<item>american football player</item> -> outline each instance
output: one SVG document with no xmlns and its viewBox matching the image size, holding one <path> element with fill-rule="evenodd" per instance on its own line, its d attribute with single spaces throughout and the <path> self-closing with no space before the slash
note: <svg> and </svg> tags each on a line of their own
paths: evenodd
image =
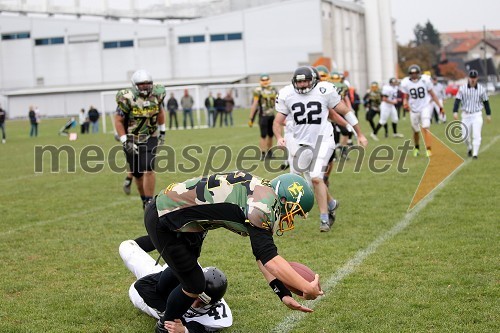
<svg viewBox="0 0 500 333">
<path fill-rule="evenodd" d="M 157 324 L 157 332 L 163 332 L 164 322 L 180 319 L 205 289 L 205 278 L 197 260 L 201 252 L 204 238 L 209 230 L 222 227 L 242 236 L 249 236 L 252 249 L 259 268 L 271 287 L 286 306 L 292 309 L 307 312 L 313 311 L 298 303 L 291 295 L 285 284 L 302 291 L 305 299 L 314 299 L 323 294 L 319 286 L 319 275 L 311 283 L 302 278 L 277 251 L 272 234 L 280 235 L 294 228 L 294 215 L 305 216 L 313 207 L 314 195 L 306 181 L 300 176 L 289 174 L 281 175 L 270 181 L 242 171 L 219 173 L 195 178 L 170 185 L 160 192 L 146 208 L 145 215 L 145 226 L 152 243 L 178 278 L 180 283 L 169 295 L 166 304 L 166 311 Z M 162 283 L 163 275 L 158 283 Z"/>
<path fill-rule="evenodd" d="M 160 265 L 134 240 L 126 240 L 119 245 L 119 253 L 126 266 L 134 275 L 138 279 L 129 287 L 129 298 L 134 306 L 145 313 L 157 319 L 161 317 L 165 310 L 167 297 L 173 289 L 179 285 L 179 281 L 167 265 Z M 165 329 L 169 329 L 173 332 L 181 331 L 194 333 L 203 332 L 215 332 L 231 326 L 233 319 L 231 309 L 223 298 L 228 285 L 226 275 L 215 267 L 204 267 L 203 271 L 206 283 L 205 291 L 195 300 L 180 320 L 165 322 Z M 158 284 L 162 276 L 165 283 Z"/>
<path fill-rule="evenodd" d="M 115 129 L 124 149 L 129 167 L 135 179 L 144 206 L 153 197 L 155 186 L 154 159 L 156 152 L 156 147 L 163 144 L 165 139 L 165 113 L 163 102 L 166 94 L 164 85 L 153 84 L 152 76 L 145 70 L 138 70 L 131 76 L 132 88 L 120 90 L 116 95 L 117 108 L 115 116 Z"/>
<path fill-rule="evenodd" d="M 380 106 L 382 99 L 381 93 L 378 82 L 373 81 L 370 85 L 370 88 L 363 98 L 364 106 L 366 110 L 366 119 L 369 123 L 372 129 L 372 133 L 374 132 L 376 127 L 374 121 L 375 116 L 380 113 Z"/>
<path fill-rule="evenodd" d="M 274 108 L 277 92 L 276 88 L 271 85 L 271 80 L 269 74 L 262 74 L 260 77 L 260 86 L 253 91 L 253 100 L 250 111 L 249 126 L 252 127 L 258 113 L 259 116 L 260 138 L 259 144 L 261 152 L 261 160 L 267 157 L 271 157 L 271 149 L 273 145 L 273 133 L 272 126 L 274 119 Z"/>
<path fill-rule="evenodd" d="M 410 114 L 411 126 L 413 130 L 414 149 L 413 154 L 415 157 L 419 155 L 419 133 L 421 127 L 426 147 L 426 154 L 429 158 L 432 154 L 431 149 L 432 137 L 429 131 L 432 108 L 431 98 L 439 108 L 441 113 L 444 111 L 441 103 L 433 91 L 433 84 L 427 76 L 421 75 L 421 68 L 417 65 L 411 65 L 408 69 L 408 77 L 404 78 L 401 83 L 401 89 L 404 94 L 403 107 L 410 110 Z"/>
<path fill-rule="evenodd" d="M 404 136 L 402 134 L 397 132 L 398 117 L 396 108 L 395 106 L 398 102 L 398 80 L 395 78 L 391 78 L 388 85 L 384 85 L 382 89 L 382 101 L 380 107 L 380 115 L 379 122 L 373 133 L 372 138 L 378 142 L 377 134 L 381 127 L 387 124 L 388 120 L 390 116 L 393 129 L 393 137 L 397 138 L 401 138 Z"/>
<path fill-rule="evenodd" d="M 366 146 L 367 142 L 358 125 L 358 121 L 353 112 L 342 102 L 341 98 L 332 84 L 328 82 L 320 82 L 318 72 L 312 67 L 304 66 L 296 69 L 293 75 L 291 84 L 281 89 L 278 95 L 276 106 L 277 114 L 273 126 L 274 133 L 280 146 L 288 146 L 282 134 L 284 122 L 288 115 L 294 119 L 293 130 L 294 141 L 301 147 L 295 155 L 293 162 L 295 171 L 303 173 L 311 179 L 320 212 L 320 231 L 329 231 L 330 227 L 329 219 L 329 204 L 333 205 L 330 209 L 335 209 L 335 202 L 327 202 L 328 190 L 323 180 L 323 175 L 334 148 L 333 128 L 328 119 L 338 122 L 337 118 L 338 114 L 344 116 L 346 121 L 352 126 L 358 135 L 358 139 L 361 145 Z"/>
</svg>

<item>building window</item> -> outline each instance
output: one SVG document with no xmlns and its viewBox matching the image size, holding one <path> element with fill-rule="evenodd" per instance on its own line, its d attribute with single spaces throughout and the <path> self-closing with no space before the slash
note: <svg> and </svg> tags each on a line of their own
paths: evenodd
<svg viewBox="0 0 500 333">
<path fill-rule="evenodd" d="M 126 40 L 122 41 L 113 41 L 103 42 L 103 45 L 104 49 L 117 48 L 133 47 L 134 45 L 134 44 L 133 40 Z"/>
<path fill-rule="evenodd" d="M 28 32 L 23 32 L 19 33 L 14 33 L 2 34 L 2 40 L 9 40 L 22 39 L 26 39 L 30 38 L 30 33 Z"/>
<path fill-rule="evenodd" d="M 38 46 L 47 45 L 64 44 L 64 37 L 55 37 L 51 38 L 47 38 L 35 39 L 35 45 Z"/>
<path fill-rule="evenodd" d="M 227 40 L 241 40 L 242 38 L 242 33 L 231 33 L 227 34 Z"/>
<path fill-rule="evenodd" d="M 213 42 L 221 41 L 236 40 L 241 40 L 242 38 L 242 33 L 229 33 L 225 34 L 214 34 L 210 35 L 210 40 Z"/>
<path fill-rule="evenodd" d="M 205 36 L 203 35 L 195 35 L 197 36 L 192 36 L 192 41 L 193 43 L 204 42 L 205 40 Z"/>
<path fill-rule="evenodd" d="M 194 43 L 205 42 L 205 36 L 203 35 L 195 35 L 193 36 L 179 36 L 178 38 L 178 42 L 179 44 Z"/>
</svg>

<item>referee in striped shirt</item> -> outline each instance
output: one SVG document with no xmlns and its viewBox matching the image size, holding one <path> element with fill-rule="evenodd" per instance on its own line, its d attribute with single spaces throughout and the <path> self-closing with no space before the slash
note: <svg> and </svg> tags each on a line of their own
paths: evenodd
<svg viewBox="0 0 500 333">
<path fill-rule="evenodd" d="M 478 71 L 473 69 L 468 72 L 468 83 L 461 86 L 460 87 L 455 100 L 453 110 L 453 115 L 455 120 L 458 120 L 458 111 L 461 103 L 462 105 L 462 137 L 467 146 L 468 152 L 468 156 L 477 159 L 477 157 L 481 141 L 481 131 L 483 123 L 482 113 L 483 105 L 486 111 L 487 121 L 491 122 L 491 112 L 486 89 L 480 84 L 478 84 Z"/>
</svg>

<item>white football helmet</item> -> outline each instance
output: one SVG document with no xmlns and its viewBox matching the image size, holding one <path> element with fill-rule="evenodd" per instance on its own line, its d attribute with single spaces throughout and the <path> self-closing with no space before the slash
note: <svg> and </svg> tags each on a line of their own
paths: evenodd
<svg viewBox="0 0 500 333">
<path fill-rule="evenodd" d="M 131 80 L 133 89 L 143 97 L 146 97 L 150 95 L 152 91 L 153 86 L 153 82 L 151 74 L 148 71 L 140 69 L 142 70 L 138 70 L 132 75 Z"/>
</svg>

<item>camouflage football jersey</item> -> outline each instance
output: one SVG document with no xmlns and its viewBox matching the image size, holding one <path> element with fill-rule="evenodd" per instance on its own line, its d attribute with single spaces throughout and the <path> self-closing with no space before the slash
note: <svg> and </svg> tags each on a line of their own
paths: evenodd
<svg viewBox="0 0 500 333">
<path fill-rule="evenodd" d="M 257 105 L 259 116 L 273 116 L 274 114 L 275 102 L 277 94 L 277 90 L 273 86 L 269 86 L 265 87 L 259 86 L 253 91 L 253 95 L 254 99 L 258 98 L 258 105 Z"/>
<path fill-rule="evenodd" d="M 136 142 L 146 142 L 150 136 L 154 137 L 157 136 L 157 119 L 160 112 L 160 108 L 166 95 L 165 88 L 163 85 L 155 84 L 149 97 L 144 98 L 137 93 L 132 89 L 124 89 L 119 91 L 116 95 L 116 101 L 118 105 L 117 112 L 126 118 L 125 128 L 126 127 L 127 134 L 133 135 Z"/>
<path fill-rule="evenodd" d="M 242 171 L 236 171 L 229 173 L 220 173 L 207 176 L 194 178 L 181 183 L 173 183 L 159 193 L 156 199 L 156 203 L 159 219 L 171 213 L 180 212 L 184 209 L 200 207 L 200 211 L 205 207 L 204 213 L 190 214 L 188 218 L 169 220 L 171 230 L 179 232 L 198 232 L 222 227 L 244 236 L 248 235 L 248 223 L 255 227 L 274 232 L 280 218 L 281 204 L 269 181 Z M 232 216 L 219 220 L 210 217 L 209 210 L 211 204 L 214 209 L 223 209 L 225 204 L 236 208 L 240 216 Z"/>
<path fill-rule="evenodd" d="M 382 96 L 380 90 L 375 90 L 377 91 L 369 91 L 367 95 L 367 102 L 369 106 L 369 108 L 375 111 L 379 111 L 380 109 L 380 105 L 382 101 Z"/>
<path fill-rule="evenodd" d="M 333 84 L 338 93 L 341 97 L 342 100 L 344 100 L 346 95 L 347 95 L 349 87 L 344 83 L 340 82 L 333 82 Z"/>
</svg>

